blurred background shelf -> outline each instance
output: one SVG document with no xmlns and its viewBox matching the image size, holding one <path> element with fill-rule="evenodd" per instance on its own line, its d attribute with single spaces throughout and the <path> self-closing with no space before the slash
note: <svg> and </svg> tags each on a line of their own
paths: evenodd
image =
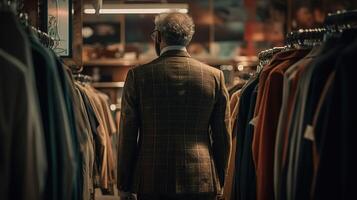
<svg viewBox="0 0 357 200">
<path fill-rule="evenodd" d="M 118 59 L 104 58 L 106 59 L 101 59 L 86 61 L 84 62 L 84 66 L 89 67 L 94 67 L 101 66 L 105 67 L 106 66 L 110 67 L 115 66 L 125 66 L 129 67 L 132 66 L 132 67 L 149 62 L 149 60 L 132 60 Z"/>
</svg>

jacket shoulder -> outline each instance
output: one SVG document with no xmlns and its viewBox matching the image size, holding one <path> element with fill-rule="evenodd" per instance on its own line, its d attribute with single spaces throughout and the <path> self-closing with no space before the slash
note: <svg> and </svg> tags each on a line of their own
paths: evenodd
<svg viewBox="0 0 357 200">
<path fill-rule="evenodd" d="M 193 58 L 189 58 L 190 60 L 190 66 L 197 67 L 202 67 L 205 72 L 215 77 L 220 77 L 221 72 L 222 71 L 218 69 L 200 61 Z M 159 57 L 145 64 L 140 65 L 136 66 L 131 69 L 134 73 L 134 74 L 138 73 L 143 72 L 146 70 L 150 69 L 150 67 L 157 65 L 161 65 L 163 60 L 166 58 Z"/>
<path fill-rule="evenodd" d="M 197 66 L 199 66 L 203 68 L 204 70 L 212 75 L 217 76 L 219 77 L 221 72 L 222 71 L 214 67 L 200 61 L 195 59 L 191 58 L 192 65 Z"/>
<path fill-rule="evenodd" d="M 147 63 L 143 64 L 137 65 L 130 69 L 132 71 L 135 73 L 135 72 L 139 72 L 149 68 L 150 66 L 155 65 L 159 63 L 161 59 L 159 57 Z"/>
</svg>

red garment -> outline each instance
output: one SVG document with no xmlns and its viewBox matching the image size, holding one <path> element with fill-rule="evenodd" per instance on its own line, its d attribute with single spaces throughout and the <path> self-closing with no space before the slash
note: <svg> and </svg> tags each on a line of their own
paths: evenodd
<svg viewBox="0 0 357 200">
<path fill-rule="evenodd" d="M 275 55 L 270 65 L 264 68 L 260 77 L 258 88 L 258 94 L 257 105 L 259 108 L 255 110 L 256 124 L 252 145 L 253 157 L 256 169 L 257 183 L 257 200 L 265 200 L 274 199 L 274 181 L 273 177 L 274 157 L 274 152 L 276 132 L 281 105 L 284 73 L 289 67 L 302 58 L 310 51 L 306 50 L 288 50 L 290 51 L 281 52 Z"/>
</svg>

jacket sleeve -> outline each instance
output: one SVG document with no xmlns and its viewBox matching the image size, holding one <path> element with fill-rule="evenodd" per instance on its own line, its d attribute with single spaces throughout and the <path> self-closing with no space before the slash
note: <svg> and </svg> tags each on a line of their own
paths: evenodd
<svg viewBox="0 0 357 200">
<path fill-rule="evenodd" d="M 212 134 L 212 138 L 213 142 L 212 146 L 213 150 L 213 155 L 216 169 L 219 179 L 221 187 L 224 185 L 225 177 L 227 176 L 228 168 L 228 164 L 231 151 L 231 137 L 230 118 L 229 95 L 225 85 L 223 73 L 221 72 L 220 74 L 218 90 L 216 94 L 216 102 L 211 116 L 210 123 Z"/>
<path fill-rule="evenodd" d="M 133 70 L 129 70 L 125 83 L 122 98 L 121 112 L 119 132 L 118 162 L 117 177 L 118 175 L 118 189 L 121 191 L 131 191 L 131 187 L 133 178 L 134 171 L 136 163 L 138 148 L 138 142 L 137 142 L 139 127 L 139 102 L 138 95 L 136 90 L 134 74 Z"/>
</svg>

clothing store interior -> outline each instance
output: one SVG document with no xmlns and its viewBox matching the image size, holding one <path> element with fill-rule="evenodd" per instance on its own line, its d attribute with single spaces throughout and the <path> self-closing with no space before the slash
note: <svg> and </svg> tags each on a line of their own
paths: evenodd
<svg viewBox="0 0 357 200">
<path fill-rule="evenodd" d="M 136 124 L 130 118 L 129 104 L 137 105 L 138 117 L 161 119 L 159 104 L 154 104 L 155 110 L 139 103 L 151 92 L 133 89 L 151 78 L 151 73 L 147 72 L 145 78 L 134 80 L 136 86 L 126 86 L 127 81 L 132 81 L 145 65 L 163 56 L 156 52 L 159 31 L 156 26 L 156 16 L 171 12 L 188 14 L 194 22 L 194 34 L 189 44 L 180 48 L 185 51 L 188 57 L 206 65 L 223 75 L 222 91 L 228 94 L 229 152 L 225 158 L 212 156 L 216 166 L 226 166 L 221 179 L 217 199 L 242 200 L 356 199 L 357 160 L 356 154 L 357 128 L 357 103 L 355 78 L 357 71 L 357 0 L 351 0 L 11 0 L 1 0 L 0 5 L 0 169 L 0 200 L 100 200 L 141 199 L 138 195 L 124 196 L 136 192 L 124 184 L 134 171 L 120 170 L 121 166 L 134 169 L 142 157 L 134 161 L 136 151 L 126 154 L 129 140 L 128 129 Z M 172 175 L 174 193 L 180 191 L 197 192 L 191 188 L 180 185 L 177 171 L 167 173 Z M 138 148 L 138 152 L 153 152 L 147 146 L 140 148 L 145 142 L 135 137 L 133 149 Z M 162 92 L 153 87 L 161 88 L 158 77 L 151 90 L 153 97 Z M 152 171 L 159 175 L 153 164 L 144 163 L 148 174 Z M 147 178 L 147 185 L 155 185 L 154 194 L 163 191 Z M 150 191 L 142 181 L 146 177 L 139 177 L 142 191 Z M 165 111 L 165 116 L 174 117 L 180 113 Z M 141 121 L 136 129 L 145 133 L 140 126 L 151 126 Z M 161 185 L 167 178 L 165 169 L 162 170 Z M 206 184 L 199 180 L 202 173 L 197 169 L 198 185 Z M 170 104 L 169 98 L 163 97 L 162 104 Z M 193 169 L 192 164 L 178 170 Z M 134 102 L 133 90 L 140 100 Z M 212 146 L 216 143 L 215 137 L 210 137 Z M 193 116 L 196 109 L 185 114 Z M 188 177 L 186 182 L 197 179 Z M 207 124 L 207 139 L 210 133 Z M 227 163 L 216 163 L 225 159 Z M 178 74 L 179 79 L 186 76 Z"/>
</svg>

